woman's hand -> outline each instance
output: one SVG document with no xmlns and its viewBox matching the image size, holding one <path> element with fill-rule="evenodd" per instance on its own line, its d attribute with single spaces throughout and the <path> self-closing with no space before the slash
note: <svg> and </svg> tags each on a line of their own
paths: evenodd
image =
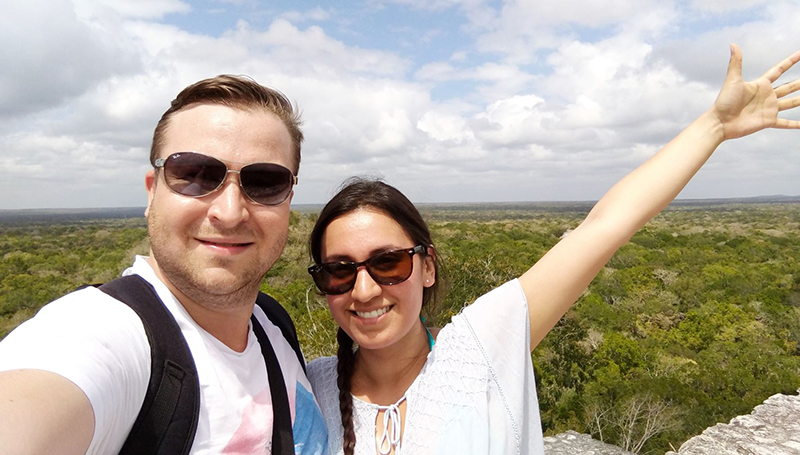
<svg viewBox="0 0 800 455">
<path fill-rule="evenodd" d="M 745 136 L 765 128 L 800 128 L 800 121 L 778 118 L 778 112 L 800 106 L 800 97 L 781 99 L 800 89 L 800 79 L 773 88 L 772 84 L 784 73 L 800 60 L 800 51 L 796 52 L 770 69 L 754 81 L 746 82 L 742 80 L 742 53 L 738 46 L 732 43 L 730 61 L 725 82 L 710 112 L 720 121 L 725 140 Z"/>
</svg>

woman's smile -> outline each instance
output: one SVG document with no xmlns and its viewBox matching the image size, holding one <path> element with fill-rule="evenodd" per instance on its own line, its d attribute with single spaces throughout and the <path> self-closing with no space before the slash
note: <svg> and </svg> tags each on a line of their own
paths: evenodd
<svg viewBox="0 0 800 455">
<path fill-rule="evenodd" d="M 381 308 L 367 312 L 359 311 L 353 311 L 357 316 L 364 319 L 375 319 L 382 315 L 387 313 L 393 306 L 393 305 Z"/>
<path fill-rule="evenodd" d="M 330 311 L 336 321 L 360 347 L 368 349 L 380 349 L 392 346 L 398 348 L 404 345 L 415 326 L 420 324 L 420 315 L 425 280 L 434 280 L 433 268 L 417 253 L 411 257 L 413 263 L 409 278 L 393 285 L 382 285 L 376 282 L 364 267 L 360 267 L 353 288 L 341 294 L 327 295 Z M 322 262 L 344 258 L 348 261 L 359 262 L 386 251 L 411 248 L 415 243 L 396 221 L 381 211 L 360 209 L 338 217 L 329 224 L 323 236 Z"/>
</svg>

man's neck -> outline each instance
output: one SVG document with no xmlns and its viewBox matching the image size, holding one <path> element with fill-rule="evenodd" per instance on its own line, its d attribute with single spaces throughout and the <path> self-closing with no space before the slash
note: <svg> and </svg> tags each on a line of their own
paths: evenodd
<svg viewBox="0 0 800 455">
<path fill-rule="evenodd" d="M 248 340 L 250 318 L 253 312 L 258 291 L 242 293 L 238 298 L 239 302 L 227 302 L 225 306 L 210 305 L 203 301 L 201 296 L 190 296 L 183 292 L 165 275 L 151 255 L 148 259 L 149 264 L 160 281 L 165 285 L 187 312 L 197 325 L 234 351 L 241 352 L 246 348 Z"/>
</svg>

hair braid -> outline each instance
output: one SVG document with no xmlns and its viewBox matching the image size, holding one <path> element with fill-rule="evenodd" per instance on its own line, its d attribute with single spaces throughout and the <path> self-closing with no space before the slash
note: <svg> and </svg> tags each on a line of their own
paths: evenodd
<svg viewBox="0 0 800 455">
<path fill-rule="evenodd" d="M 353 350 L 353 340 L 339 327 L 337 334 L 337 339 L 339 346 L 337 356 L 338 360 L 337 369 L 337 380 L 339 391 L 339 403 L 341 418 L 343 429 L 343 451 L 344 455 L 353 455 L 355 450 L 356 438 L 353 422 L 353 402 L 351 392 L 351 381 L 354 369 L 355 357 Z"/>
</svg>

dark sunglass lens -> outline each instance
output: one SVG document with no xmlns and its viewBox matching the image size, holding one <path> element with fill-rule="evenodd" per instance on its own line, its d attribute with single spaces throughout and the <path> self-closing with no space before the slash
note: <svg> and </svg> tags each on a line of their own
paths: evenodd
<svg viewBox="0 0 800 455">
<path fill-rule="evenodd" d="M 186 196 L 203 196 L 213 191 L 222 183 L 226 176 L 227 170 L 225 164 L 211 157 L 195 153 L 182 153 L 172 155 L 168 158 L 164 166 L 166 183 L 175 191 Z"/>
<path fill-rule="evenodd" d="M 328 263 L 320 266 L 311 273 L 317 286 L 323 293 L 335 295 L 341 294 L 350 290 L 354 284 L 357 270 L 351 263 Z"/>
<path fill-rule="evenodd" d="M 240 174 L 242 186 L 247 195 L 254 201 L 266 205 L 276 205 L 281 203 L 287 198 L 292 186 L 292 173 L 288 169 L 276 164 L 262 163 L 257 163 L 243 167 Z"/>
<path fill-rule="evenodd" d="M 381 284 L 396 284 L 406 280 L 411 275 L 413 264 L 413 260 L 410 254 L 406 251 L 395 251 L 381 254 L 371 258 L 368 262 L 368 270 L 375 281 Z"/>
<path fill-rule="evenodd" d="M 326 293 L 327 285 L 327 273 L 319 267 L 312 269 L 310 267 L 309 271 L 317 287 L 321 292 Z"/>
</svg>

